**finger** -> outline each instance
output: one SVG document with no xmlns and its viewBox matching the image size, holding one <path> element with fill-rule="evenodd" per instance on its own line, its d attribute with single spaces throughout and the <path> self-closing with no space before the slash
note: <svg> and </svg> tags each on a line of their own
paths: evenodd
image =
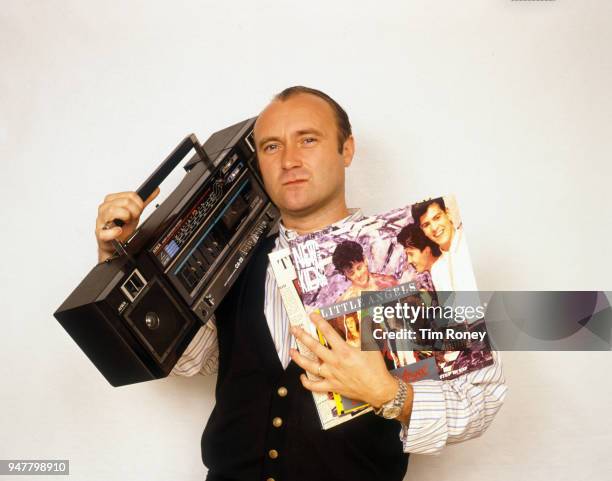
<svg viewBox="0 0 612 481">
<path fill-rule="evenodd" d="M 137 193 L 132 191 L 126 192 L 112 193 L 105 196 L 104 201 L 105 203 L 110 202 L 114 200 L 124 198 L 128 198 L 132 200 L 140 206 L 142 211 L 144 207 L 144 202 Z"/>
<path fill-rule="evenodd" d="M 318 311 L 316 311 L 310 314 L 310 318 L 320 332 L 322 333 L 326 340 L 333 349 L 343 349 L 349 346 L 348 345 L 331 325 L 322 317 Z"/>
<path fill-rule="evenodd" d="M 121 227 L 116 226 L 109 229 L 100 229 L 97 234 L 98 239 L 103 242 L 109 242 L 119 237 L 123 231 Z"/>
<path fill-rule="evenodd" d="M 123 207 L 111 206 L 105 211 L 104 216 L 101 220 L 104 225 L 110 223 L 115 219 L 119 219 L 127 223 L 133 220 L 132 216 L 129 210 Z"/>
<path fill-rule="evenodd" d="M 145 207 L 158 196 L 160 192 L 160 188 L 158 186 L 144 202 L 144 207 Z"/>
<path fill-rule="evenodd" d="M 129 210 L 131 214 L 133 219 L 139 218 L 142 212 L 143 208 L 142 202 L 138 203 L 131 197 L 122 197 L 106 202 L 100 206 L 99 212 L 99 216 L 104 217 L 109 209 L 116 207 L 121 207 Z"/>
<path fill-rule="evenodd" d="M 143 202 L 138 203 L 131 197 L 126 197 L 121 199 L 117 199 L 115 206 L 119 207 L 123 207 L 130 211 L 133 219 L 138 219 L 142 213 L 144 206 Z"/>
<path fill-rule="evenodd" d="M 325 393 L 334 391 L 333 383 L 324 379 L 319 381 L 315 381 L 308 379 L 306 375 L 303 374 L 299 376 L 303 386 L 310 391 L 315 392 Z"/>
<path fill-rule="evenodd" d="M 292 327 L 291 331 L 295 337 L 307 347 L 316 356 L 322 361 L 334 364 L 335 362 L 335 356 L 332 351 L 321 344 L 318 340 L 311 336 L 311 335 L 301 328 L 296 328 Z"/>
<path fill-rule="evenodd" d="M 104 220 L 106 216 L 101 215 L 100 214 L 96 219 L 96 235 L 97 235 L 102 231 L 110 230 L 111 229 L 115 227 L 120 227 L 115 224 L 111 221 L 106 221 Z"/>
<path fill-rule="evenodd" d="M 295 362 L 306 371 L 314 375 L 319 377 L 323 377 L 322 374 L 319 374 L 321 363 L 317 361 L 308 358 L 304 356 L 294 349 L 290 349 L 290 355 L 293 361 Z"/>
</svg>

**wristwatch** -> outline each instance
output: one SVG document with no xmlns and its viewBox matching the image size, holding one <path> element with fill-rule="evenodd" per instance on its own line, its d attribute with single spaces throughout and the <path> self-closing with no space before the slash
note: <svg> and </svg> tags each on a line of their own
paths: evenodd
<svg viewBox="0 0 612 481">
<path fill-rule="evenodd" d="M 374 409 L 374 413 L 386 419 L 396 419 L 401 413 L 408 394 L 408 388 L 405 382 L 398 378 L 399 386 L 398 392 L 393 399 L 383 404 L 378 409 Z"/>
</svg>

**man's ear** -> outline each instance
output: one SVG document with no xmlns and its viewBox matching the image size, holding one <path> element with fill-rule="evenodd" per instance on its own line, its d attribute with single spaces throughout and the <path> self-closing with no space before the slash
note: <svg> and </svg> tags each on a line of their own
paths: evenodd
<svg viewBox="0 0 612 481">
<path fill-rule="evenodd" d="M 351 134 L 344 142 L 342 154 L 345 168 L 351 165 L 355 150 L 355 145 L 354 138 Z"/>
</svg>

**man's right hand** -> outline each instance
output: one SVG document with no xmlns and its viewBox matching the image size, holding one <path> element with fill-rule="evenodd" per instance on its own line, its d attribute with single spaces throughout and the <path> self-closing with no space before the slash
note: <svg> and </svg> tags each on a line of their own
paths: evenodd
<svg viewBox="0 0 612 481">
<path fill-rule="evenodd" d="M 98 246 L 98 261 L 102 262 L 114 254 L 114 250 L 112 240 L 116 239 L 123 242 L 131 236 L 137 227 L 140 217 L 144 209 L 159 193 L 159 187 L 144 201 L 134 192 L 127 192 L 115 193 L 107 195 L 99 206 L 95 232 Z M 113 222 L 114 219 L 121 219 L 124 223 L 123 227 L 116 226 Z"/>
</svg>

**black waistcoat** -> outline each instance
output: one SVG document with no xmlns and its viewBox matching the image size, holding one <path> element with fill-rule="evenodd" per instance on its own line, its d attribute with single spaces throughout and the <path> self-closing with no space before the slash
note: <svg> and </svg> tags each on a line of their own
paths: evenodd
<svg viewBox="0 0 612 481">
<path fill-rule="evenodd" d="M 216 391 L 216 404 L 202 436 L 202 459 L 209 470 L 208 481 L 238 480 L 251 481 L 273 479 L 277 481 L 324 480 L 373 481 L 401 481 L 407 469 L 408 455 L 403 452 L 399 436 L 400 424 L 369 413 L 328 430 L 322 430 L 312 395 L 300 384 L 299 375 L 304 371 L 292 361 L 285 371 L 278 357 L 264 314 L 265 279 L 268 262 L 267 255 L 274 246 L 274 237 L 269 237 L 263 242 L 234 286 L 216 311 L 219 348 L 219 367 Z"/>
</svg>

